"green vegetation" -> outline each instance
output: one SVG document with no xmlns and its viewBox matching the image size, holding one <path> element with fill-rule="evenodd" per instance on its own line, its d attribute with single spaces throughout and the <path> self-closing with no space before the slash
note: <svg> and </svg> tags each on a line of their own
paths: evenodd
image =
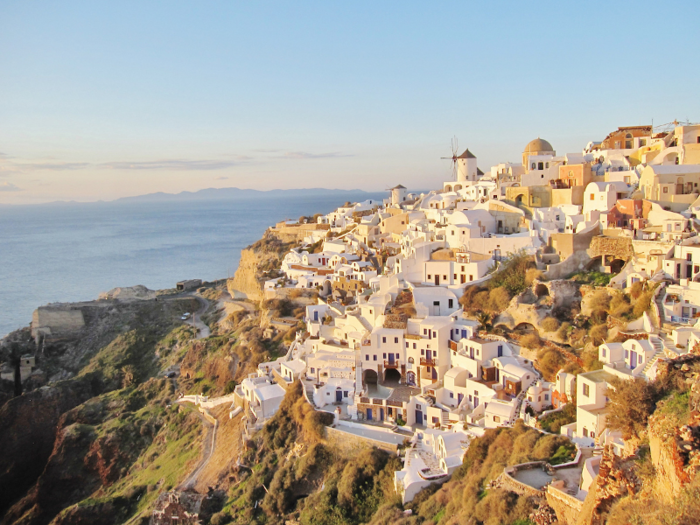
<svg viewBox="0 0 700 525">
<path fill-rule="evenodd" d="M 538 419 L 539 427 L 546 431 L 554 434 L 558 434 L 562 426 L 572 423 L 576 421 L 576 403 L 570 402 L 563 407 L 561 411 L 551 413 L 542 418 Z"/>
<path fill-rule="evenodd" d="M 508 307 L 511 299 L 522 292 L 531 285 L 535 278 L 542 278 L 541 273 L 534 266 L 534 259 L 523 252 L 512 254 L 497 267 L 492 268 L 493 275 L 485 286 L 474 285 L 466 287 L 463 295 L 460 299 L 460 303 L 466 311 L 472 312 L 499 313 Z"/>
<path fill-rule="evenodd" d="M 397 505 L 384 505 L 375 515 L 370 525 L 408 525 L 450 523 L 477 523 L 485 525 L 496 525 L 520 523 L 528 523 L 528 516 L 533 510 L 533 502 L 528 498 L 497 488 L 487 488 L 489 483 L 501 474 L 505 466 L 531 461 L 543 460 L 558 463 L 566 462 L 573 458 L 573 446 L 567 438 L 562 436 L 545 435 L 518 422 L 513 428 L 503 428 L 487 430 L 484 436 L 472 441 L 463 461 L 463 465 L 456 470 L 451 479 L 441 487 L 432 486 L 420 492 L 407 507 L 413 510 L 413 517 L 404 517 Z"/>
<path fill-rule="evenodd" d="M 581 271 L 569 275 L 565 279 L 580 283 L 601 287 L 607 286 L 613 276 L 612 274 L 604 273 L 597 271 Z"/>
<path fill-rule="evenodd" d="M 255 465 L 231 491 L 222 511 L 215 520 L 220 523 L 284 523 L 292 514 L 303 524 L 355 524 L 369 521 L 380 505 L 388 501 L 397 504 L 393 491 L 393 472 L 400 467 L 398 459 L 376 449 L 365 449 L 350 461 L 319 441 L 325 436 L 325 426 L 332 421 L 332 415 L 314 410 L 303 398 L 301 385 L 297 382 L 288 391 L 277 413 L 256 436 L 256 440 L 248 443 L 248 450 L 243 458 L 244 464 Z M 299 444 L 304 445 L 304 451 L 298 455 L 292 453 Z M 255 501 L 262 501 L 256 509 Z"/>
</svg>

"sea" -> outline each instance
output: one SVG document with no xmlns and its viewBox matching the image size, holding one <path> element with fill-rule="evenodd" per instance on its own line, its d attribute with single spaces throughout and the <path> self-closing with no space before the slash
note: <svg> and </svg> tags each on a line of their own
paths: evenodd
<svg viewBox="0 0 700 525">
<path fill-rule="evenodd" d="M 114 288 L 141 284 L 151 289 L 173 288 L 178 280 L 189 279 L 216 280 L 233 276 L 239 263 L 241 250 L 259 239 L 268 227 L 282 220 L 332 211 L 345 203 L 384 198 L 387 194 L 329 190 L 322 192 L 263 192 L 238 198 L 199 200 L 172 200 L 152 201 L 136 199 L 109 203 L 57 204 L 22 206 L 0 206 L 0 336 L 30 324 L 33 311 L 39 306 L 55 302 L 72 302 L 96 299 L 99 293 Z"/>
</svg>

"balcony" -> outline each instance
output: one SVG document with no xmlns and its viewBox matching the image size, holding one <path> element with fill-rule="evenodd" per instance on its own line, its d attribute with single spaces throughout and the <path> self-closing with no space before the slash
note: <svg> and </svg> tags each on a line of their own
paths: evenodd
<svg viewBox="0 0 700 525">
<path fill-rule="evenodd" d="M 459 350 L 458 349 L 458 344 L 456 341 L 450 340 L 449 341 L 449 346 L 450 350 L 455 351 Z"/>
<path fill-rule="evenodd" d="M 420 360 L 420 365 L 423 366 L 436 366 L 436 362 L 434 358 L 429 358 L 421 357 Z"/>
<path fill-rule="evenodd" d="M 397 369 L 399 368 L 399 364 L 398 361 L 390 361 L 384 360 L 384 368 L 387 369 Z"/>
</svg>

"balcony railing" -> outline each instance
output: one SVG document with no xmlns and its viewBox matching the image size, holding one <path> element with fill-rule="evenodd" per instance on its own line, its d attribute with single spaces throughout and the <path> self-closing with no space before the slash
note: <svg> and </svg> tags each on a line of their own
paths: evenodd
<svg viewBox="0 0 700 525">
<path fill-rule="evenodd" d="M 436 366 L 436 362 L 433 358 L 429 358 L 421 357 L 420 360 L 420 365 L 423 366 Z"/>
<path fill-rule="evenodd" d="M 455 351 L 457 351 L 458 347 L 458 343 L 456 341 L 450 340 L 449 341 L 449 346 L 450 350 Z"/>
<path fill-rule="evenodd" d="M 384 360 L 384 368 L 387 369 L 398 369 L 399 365 L 398 361 L 390 361 Z"/>
</svg>

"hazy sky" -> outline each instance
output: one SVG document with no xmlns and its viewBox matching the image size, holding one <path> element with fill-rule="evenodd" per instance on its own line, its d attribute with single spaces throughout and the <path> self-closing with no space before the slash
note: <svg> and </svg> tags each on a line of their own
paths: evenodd
<svg viewBox="0 0 700 525">
<path fill-rule="evenodd" d="M 677 119 L 700 121 L 700 2 L 468 2 L 335 2 L 94 1 L 0 1 L 0 203 L 109 199 L 158 191 L 174 192 L 233 186 L 258 189 L 315 187 L 378 190 L 400 183 L 410 188 L 431 188 L 450 178 L 449 162 L 438 157 L 450 155 L 450 137 L 458 136 L 460 148 L 470 147 L 483 170 L 500 161 L 519 161 L 524 144 L 538 135 L 550 141 L 558 152 L 579 151 L 589 140 L 600 140 L 617 126 L 667 122 Z"/>
</svg>

